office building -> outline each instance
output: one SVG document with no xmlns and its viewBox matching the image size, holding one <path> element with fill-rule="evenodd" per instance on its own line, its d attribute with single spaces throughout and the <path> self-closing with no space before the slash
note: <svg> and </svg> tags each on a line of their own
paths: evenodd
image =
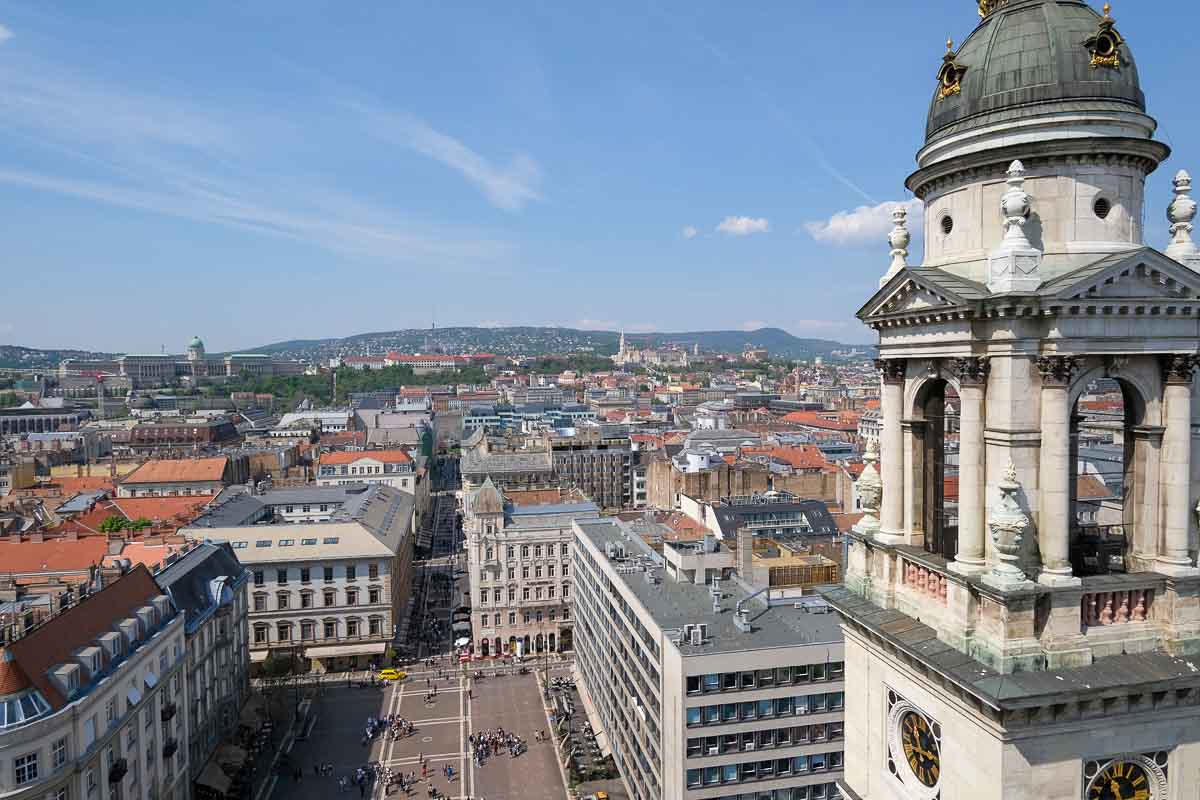
<svg viewBox="0 0 1200 800">
<path fill-rule="evenodd" d="M 618 522 L 608 520 L 576 521 L 573 555 L 576 665 L 579 689 L 603 750 L 611 752 L 630 798 L 753 798 L 765 800 L 833 800 L 841 796 L 836 782 L 842 775 L 844 686 L 842 644 L 837 619 L 819 599 L 808 600 L 740 583 L 735 555 L 710 536 L 698 542 L 664 542 L 662 557 Z"/>
</svg>

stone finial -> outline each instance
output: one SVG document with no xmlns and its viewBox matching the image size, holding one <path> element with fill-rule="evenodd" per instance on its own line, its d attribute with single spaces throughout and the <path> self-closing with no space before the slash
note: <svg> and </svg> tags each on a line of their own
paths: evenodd
<svg viewBox="0 0 1200 800">
<path fill-rule="evenodd" d="M 1017 564 L 1023 539 L 1023 534 L 1031 521 L 1016 498 L 1021 486 L 1017 478 L 1015 465 L 1010 459 L 1000 484 L 1001 498 L 990 510 L 987 521 L 998 560 L 990 572 L 983 577 L 984 582 L 994 587 L 1006 590 L 1026 588 L 1032 585 Z"/>
<path fill-rule="evenodd" d="M 892 259 L 888 271 L 880 280 L 880 287 L 884 285 L 896 274 L 907 267 L 908 246 L 911 241 L 911 236 L 906 226 L 907 208 L 898 204 L 891 212 L 894 225 L 888 236 L 888 242 L 891 248 L 890 254 Z"/>
<path fill-rule="evenodd" d="M 1166 250 L 1166 255 L 1180 262 L 1196 259 L 1200 252 L 1192 239 L 1193 222 L 1197 214 L 1197 204 L 1190 195 L 1192 184 L 1191 176 L 1185 170 L 1180 170 L 1173 179 L 1173 188 L 1175 196 L 1167 209 L 1167 216 L 1170 223 L 1171 242 Z"/>
<path fill-rule="evenodd" d="M 1006 174 L 1008 189 L 1001 198 L 1001 212 L 1004 219 L 1004 236 L 999 246 L 989 254 L 989 273 L 988 288 L 994 294 L 1014 292 L 1033 292 L 1040 284 L 1040 263 L 1042 254 L 1029 241 L 1024 231 L 1024 227 L 1032 207 L 1032 199 L 1024 189 L 1025 169 L 1018 159 L 1012 162 Z"/>
<path fill-rule="evenodd" d="M 873 534 L 879 531 L 880 525 L 878 514 L 882 498 L 882 481 L 876 466 L 879 451 L 877 441 L 873 438 L 869 440 L 863 459 L 866 465 L 855 484 L 865 514 L 855 527 L 857 531 L 866 534 Z"/>
</svg>

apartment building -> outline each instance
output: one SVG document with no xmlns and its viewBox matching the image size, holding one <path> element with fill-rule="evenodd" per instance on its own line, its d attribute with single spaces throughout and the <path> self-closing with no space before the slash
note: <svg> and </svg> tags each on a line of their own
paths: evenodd
<svg viewBox="0 0 1200 800">
<path fill-rule="evenodd" d="M 187 744 L 190 768 L 189 783 L 197 779 L 219 744 L 236 732 L 241 708 L 249 695 L 248 594 L 249 572 L 240 564 L 229 543 L 204 543 L 196 545 L 178 558 L 169 559 L 166 567 L 156 574 L 157 583 L 184 615 L 187 657 L 184 671 L 189 708 Z"/>
<path fill-rule="evenodd" d="M 151 460 L 146 462 L 120 481 L 117 487 L 118 497 L 178 496 L 201 495 L 217 495 L 226 485 L 244 480 L 227 456 L 193 459 Z"/>
<path fill-rule="evenodd" d="M 570 548 L 573 537 L 572 521 L 598 518 L 600 509 L 577 493 L 566 493 L 556 490 L 503 492 L 488 478 L 481 487 L 464 498 L 464 521 L 472 610 L 472 634 L 474 652 L 482 656 L 535 654 L 571 650 L 573 622 L 571 611 Z"/>
<path fill-rule="evenodd" d="M 183 529 L 185 536 L 230 544 L 241 563 L 251 571 L 249 623 L 250 661 L 257 664 L 271 656 L 307 659 L 316 672 L 361 667 L 380 659 L 394 639 L 395 626 L 402 618 L 409 601 L 414 536 L 412 529 L 414 496 L 385 485 L 371 485 L 322 522 L 222 524 L 220 518 L 210 517 L 207 524 Z"/>
<path fill-rule="evenodd" d="M 615 520 L 576 521 L 573 571 L 576 666 L 582 698 L 603 750 L 612 754 L 629 795 L 636 800 L 667 798 L 783 800 L 836 800 L 843 764 L 844 677 L 842 639 L 836 616 L 822 603 L 744 585 L 737 576 L 737 558 L 710 536 L 699 542 L 665 542 L 662 557 Z"/>
<path fill-rule="evenodd" d="M 0 497 L 4 497 L 16 491 L 33 487 L 36 483 L 36 475 L 34 459 L 11 454 L 0 453 Z"/>
<path fill-rule="evenodd" d="M 107 587 L 62 610 L 48 620 L 28 630 L 9 635 L 0 655 L 0 796 L 17 800 L 63 800 L 112 798 L 122 800 L 183 800 L 189 796 L 186 697 L 183 676 L 185 661 L 185 620 L 145 567 L 138 566 Z"/>
</svg>

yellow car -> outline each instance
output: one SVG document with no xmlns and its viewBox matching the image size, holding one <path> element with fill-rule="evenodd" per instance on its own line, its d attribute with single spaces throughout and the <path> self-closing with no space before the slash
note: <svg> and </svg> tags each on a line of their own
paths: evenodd
<svg viewBox="0 0 1200 800">
<path fill-rule="evenodd" d="M 403 680 L 408 676 L 405 672 L 390 668 L 381 670 L 378 674 L 378 679 L 385 681 L 399 681 Z"/>
</svg>

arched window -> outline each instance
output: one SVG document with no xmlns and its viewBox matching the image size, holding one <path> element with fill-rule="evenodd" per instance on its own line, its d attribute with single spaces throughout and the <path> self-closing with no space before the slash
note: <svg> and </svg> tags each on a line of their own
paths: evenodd
<svg viewBox="0 0 1200 800">
<path fill-rule="evenodd" d="M 921 495 L 914 500 L 919 503 L 919 513 L 914 514 L 914 520 L 919 525 L 924 538 L 924 550 L 953 561 L 958 550 L 958 397 L 953 387 L 943 379 L 932 379 L 923 385 L 918 394 L 912 428 L 915 478 L 922 487 Z"/>
</svg>

